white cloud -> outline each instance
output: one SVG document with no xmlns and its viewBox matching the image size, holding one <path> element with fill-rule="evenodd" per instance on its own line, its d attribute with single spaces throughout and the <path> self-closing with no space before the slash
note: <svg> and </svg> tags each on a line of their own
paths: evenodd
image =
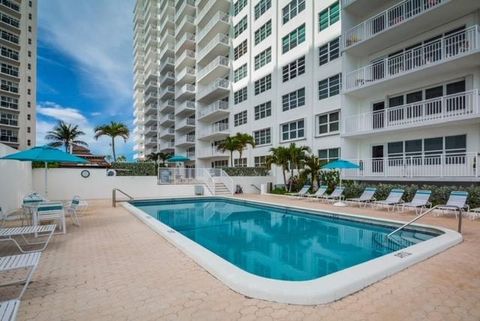
<svg viewBox="0 0 480 321">
<path fill-rule="evenodd" d="M 73 123 L 79 125 L 87 124 L 87 120 L 81 113 L 78 109 L 67 107 L 63 107 L 53 102 L 44 102 L 37 105 L 37 112 L 42 115 L 49 117 L 68 123 Z"/>
</svg>

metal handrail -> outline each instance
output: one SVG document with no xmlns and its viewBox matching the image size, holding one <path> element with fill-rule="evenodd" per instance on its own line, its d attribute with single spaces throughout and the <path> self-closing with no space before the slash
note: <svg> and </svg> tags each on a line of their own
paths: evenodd
<svg viewBox="0 0 480 321">
<path fill-rule="evenodd" d="M 434 210 L 439 207 L 445 207 L 445 205 L 436 205 L 423 213 L 415 217 L 415 218 L 396 229 L 392 232 L 387 235 L 386 238 L 388 238 L 399 231 L 410 225 L 421 218 L 427 214 L 432 212 Z M 449 205 L 448 207 L 456 208 L 459 212 L 458 218 L 459 217 L 457 232 L 458 230 L 458 233 L 461 233 L 462 223 L 462 218 L 463 212 L 462 214 L 463 209 L 461 207 L 453 205 Z"/>
<path fill-rule="evenodd" d="M 115 189 L 112 189 L 112 207 L 116 207 L 117 200 L 116 199 L 116 193 L 117 191 L 121 193 L 129 198 L 129 200 L 134 200 L 134 198 L 128 194 L 121 190 L 117 188 L 113 188 Z"/>
</svg>

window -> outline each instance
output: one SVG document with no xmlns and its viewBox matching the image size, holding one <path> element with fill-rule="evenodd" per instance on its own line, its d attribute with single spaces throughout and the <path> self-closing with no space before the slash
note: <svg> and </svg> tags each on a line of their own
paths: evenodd
<svg viewBox="0 0 480 321">
<path fill-rule="evenodd" d="M 29 100 L 27 103 L 27 107 L 30 108 L 31 107 L 31 103 Z"/>
<path fill-rule="evenodd" d="M 254 9 L 255 15 L 255 20 L 256 20 L 266 12 L 271 6 L 271 0 L 260 0 L 257 5 L 256 4 Z"/>
<path fill-rule="evenodd" d="M 271 142 L 271 129 L 269 128 L 265 128 L 267 129 L 263 129 L 256 131 L 254 131 L 253 134 L 255 141 L 255 145 L 261 145 L 270 144 Z"/>
<path fill-rule="evenodd" d="M 244 16 L 234 27 L 234 38 L 236 38 L 247 29 L 247 16 Z"/>
<path fill-rule="evenodd" d="M 218 160 L 211 163 L 211 165 L 212 168 L 217 168 L 228 167 L 229 163 L 228 165 L 228 160 Z"/>
<path fill-rule="evenodd" d="M 256 81 L 255 81 L 254 85 L 255 91 L 255 95 L 257 95 L 270 89 L 271 89 L 271 74 L 270 74 L 266 76 Z"/>
<path fill-rule="evenodd" d="M 283 24 L 287 23 L 287 22 L 305 9 L 305 0 L 292 0 L 290 3 L 285 6 L 282 10 Z"/>
<path fill-rule="evenodd" d="M 6 47 L 2 46 L 0 50 L 0 55 L 9 59 L 11 59 L 17 61 L 19 60 L 19 53 L 16 51 Z"/>
<path fill-rule="evenodd" d="M 256 106 L 255 105 L 254 110 L 255 120 L 257 120 L 271 116 L 271 101 L 269 101 Z"/>
<path fill-rule="evenodd" d="M 18 110 L 18 99 L 10 97 L 4 96 L 0 96 L 0 105 L 1 107 L 16 110 Z"/>
<path fill-rule="evenodd" d="M 318 156 L 322 164 L 332 161 L 338 160 L 340 156 L 340 148 L 331 148 L 329 149 L 324 149 L 318 150 Z"/>
<path fill-rule="evenodd" d="M 234 159 L 234 167 L 247 167 L 247 158 L 236 158 L 238 159 Z"/>
<path fill-rule="evenodd" d="M 261 42 L 269 36 L 270 36 L 272 30 L 271 21 L 270 19 L 268 22 L 267 22 L 258 29 L 255 32 L 255 45 L 259 44 Z"/>
<path fill-rule="evenodd" d="M 282 96 L 282 109 L 283 111 L 287 111 L 305 105 L 305 88 L 302 88 Z"/>
<path fill-rule="evenodd" d="M 340 53 L 339 48 L 339 38 L 337 38 L 324 45 L 319 48 L 319 65 L 323 65 L 335 59 L 339 58 Z"/>
<path fill-rule="evenodd" d="M 234 104 L 238 104 L 246 100 L 247 100 L 248 95 L 247 94 L 247 87 L 244 87 L 239 90 L 235 92 L 234 93 Z"/>
<path fill-rule="evenodd" d="M 8 91 L 14 93 L 18 93 L 18 84 L 10 81 L 4 80 L 2 78 L 1 82 L 0 87 L 1 90 Z"/>
<path fill-rule="evenodd" d="M 28 44 L 31 45 L 32 43 L 32 39 L 30 38 L 28 38 Z"/>
<path fill-rule="evenodd" d="M 241 112 L 234 115 L 234 126 L 236 127 L 247 123 L 247 111 L 245 110 Z"/>
<path fill-rule="evenodd" d="M 234 49 L 234 60 L 236 60 L 243 56 L 243 55 L 247 53 L 248 48 L 247 44 L 247 40 L 244 40 L 243 42 L 236 47 Z"/>
<path fill-rule="evenodd" d="M 31 120 L 31 114 L 27 114 L 27 120 Z"/>
<path fill-rule="evenodd" d="M 12 26 L 18 28 L 20 24 L 19 20 L 9 16 L 4 13 L 0 12 L 0 19 L 2 22 Z"/>
<path fill-rule="evenodd" d="M 18 133 L 15 131 L 7 129 L 0 129 L 0 139 L 1 141 L 18 142 Z"/>
<path fill-rule="evenodd" d="M 294 48 L 305 41 L 305 24 L 302 24 L 301 26 L 294 30 L 284 37 L 282 39 L 282 53 L 285 53 Z"/>
<path fill-rule="evenodd" d="M 32 55 L 32 53 L 29 49 L 28 53 L 28 57 L 31 57 Z"/>
<path fill-rule="evenodd" d="M 261 52 L 257 55 L 255 57 L 255 70 L 257 70 L 262 67 L 271 62 L 271 47 L 269 47 L 269 48 Z"/>
<path fill-rule="evenodd" d="M 248 1 L 246 0 L 238 0 L 234 3 L 233 8 L 233 10 L 234 16 L 238 15 L 239 12 L 247 5 Z"/>
<path fill-rule="evenodd" d="M 27 145 L 30 146 L 31 146 L 31 141 L 29 138 L 27 141 Z"/>
<path fill-rule="evenodd" d="M 31 19 L 32 21 L 32 15 L 30 12 L 28 16 L 30 21 Z"/>
<path fill-rule="evenodd" d="M 318 85 L 319 95 L 319 100 L 334 96 L 340 93 L 341 83 L 341 73 L 323 80 L 319 81 Z"/>
<path fill-rule="evenodd" d="M 292 62 L 284 66 L 283 65 L 282 72 L 283 82 L 285 82 L 296 77 L 305 73 L 305 56 L 303 56 Z"/>
<path fill-rule="evenodd" d="M 287 123 L 281 125 L 281 135 L 282 141 L 286 141 L 295 139 L 299 139 L 304 138 L 305 135 L 304 130 L 304 120 L 302 119 L 300 120 L 299 120 Z"/>
<path fill-rule="evenodd" d="M 246 77 L 247 75 L 247 64 L 245 64 L 235 70 L 234 71 L 234 82 L 237 82 L 242 79 Z"/>
<path fill-rule="evenodd" d="M 19 73 L 18 67 L 13 66 L 5 63 L 1 63 L 0 65 L 0 69 L 1 73 L 9 75 L 16 77 L 18 77 Z"/>
<path fill-rule="evenodd" d="M 0 124 L 2 124 L 14 126 L 18 126 L 18 116 L 17 114 L 1 113 L 0 114 Z"/>
<path fill-rule="evenodd" d="M 318 115 L 317 117 L 318 125 L 318 134 L 320 135 L 330 133 L 334 133 L 339 131 L 339 121 L 340 115 L 339 111 L 334 111 L 336 112 L 332 112 Z"/>
<path fill-rule="evenodd" d="M 32 1 L 29 1 L 29 7 L 32 7 Z"/>
<path fill-rule="evenodd" d="M 31 133 L 31 127 L 27 127 L 27 133 Z"/>
<path fill-rule="evenodd" d="M 255 156 L 254 159 L 254 166 L 257 167 L 266 167 L 266 164 L 267 156 Z"/>
<path fill-rule="evenodd" d="M 30 26 L 28 26 L 28 31 L 31 32 L 32 32 L 32 27 Z"/>
<path fill-rule="evenodd" d="M 319 31 L 325 30 L 327 28 L 331 25 L 339 21 L 340 17 L 340 5 L 338 1 L 337 1 L 329 7 L 323 10 L 319 13 Z"/>
<path fill-rule="evenodd" d="M 1 2 L 0 2 L 2 5 L 7 7 L 15 11 L 19 12 L 20 10 L 20 9 L 19 5 L 12 1 L 8 0 L 1 0 Z"/>
<path fill-rule="evenodd" d="M 27 89 L 27 94 L 30 95 L 31 95 L 31 89 Z"/>
<path fill-rule="evenodd" d="M 19 43 L 19 37 L 11 33 L 7 32 L 3 30 L 0 30 L 0 34 L 1 38 L 9 42 L 11 42 L 17 44 Z"/>
<path fill-rule="evenodd" d="M 28 76 L 27 79 L 28 82 L 31 82 L 31 76 Z"/>
</svg>

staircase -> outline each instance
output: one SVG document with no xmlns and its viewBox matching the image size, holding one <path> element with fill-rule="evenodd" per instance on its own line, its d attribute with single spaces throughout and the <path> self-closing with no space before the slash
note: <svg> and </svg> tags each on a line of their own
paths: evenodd
<svg viewBox="0 0 480 321">
<path fill-rule="evenodd" d="M 216 195 L 232 195 L 232 194 L 224 183 L 220 182 L 215 182 L 215 186 L 214 193 Z"/>
</svg>

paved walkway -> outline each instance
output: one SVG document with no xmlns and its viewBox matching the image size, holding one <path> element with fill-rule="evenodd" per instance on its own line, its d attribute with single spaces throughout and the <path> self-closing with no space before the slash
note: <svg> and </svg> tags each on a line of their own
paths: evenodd
<svg viewBox="0 0 480 321">
<path fill-rule="evenodd" d="M 69 224 L 68 234 L 56 236 L 42 257 L 40 265 L 29 288 L 23 298 L 18 320 L 52 321 L 57 320 L 94 320 L 98 321 L 115 320 L 196 320 L 201 321 L 226 320 L 316 320 L 437 320 L 441 321 L 480 320 L 480 221 L 471 222 L 465 219 L 464 232 L 465 240 L 462 244 L 375 284 L 359 292 L 331 304 L 315 306 L 302 306 L 288 305 L 247 298 L 229 289 L 177 249 L 122 208 L 111 208 L 108 201 L 96 201 L 81 219 L 82 226 L 78 228 Z M 377 210 L 352 209 L 346 208 L 346 212 L 405 219 L 411 218 L 413 214 L 393 215 Z M 261 199 L 319 208 L 332 208 L 325 205 L 304 201 L 268 196 Z M 427 217 L 424 222 L 455 229 L 456 221 L 452 218 Z M 13 293 L 1 290 L 0 296 L 3 300 Z M 0 254 L 5 256 L 12 248 L 0 248 Z M 258 199 L 257 195 L 244 195 L 243 197 Z"/>
</svg>

